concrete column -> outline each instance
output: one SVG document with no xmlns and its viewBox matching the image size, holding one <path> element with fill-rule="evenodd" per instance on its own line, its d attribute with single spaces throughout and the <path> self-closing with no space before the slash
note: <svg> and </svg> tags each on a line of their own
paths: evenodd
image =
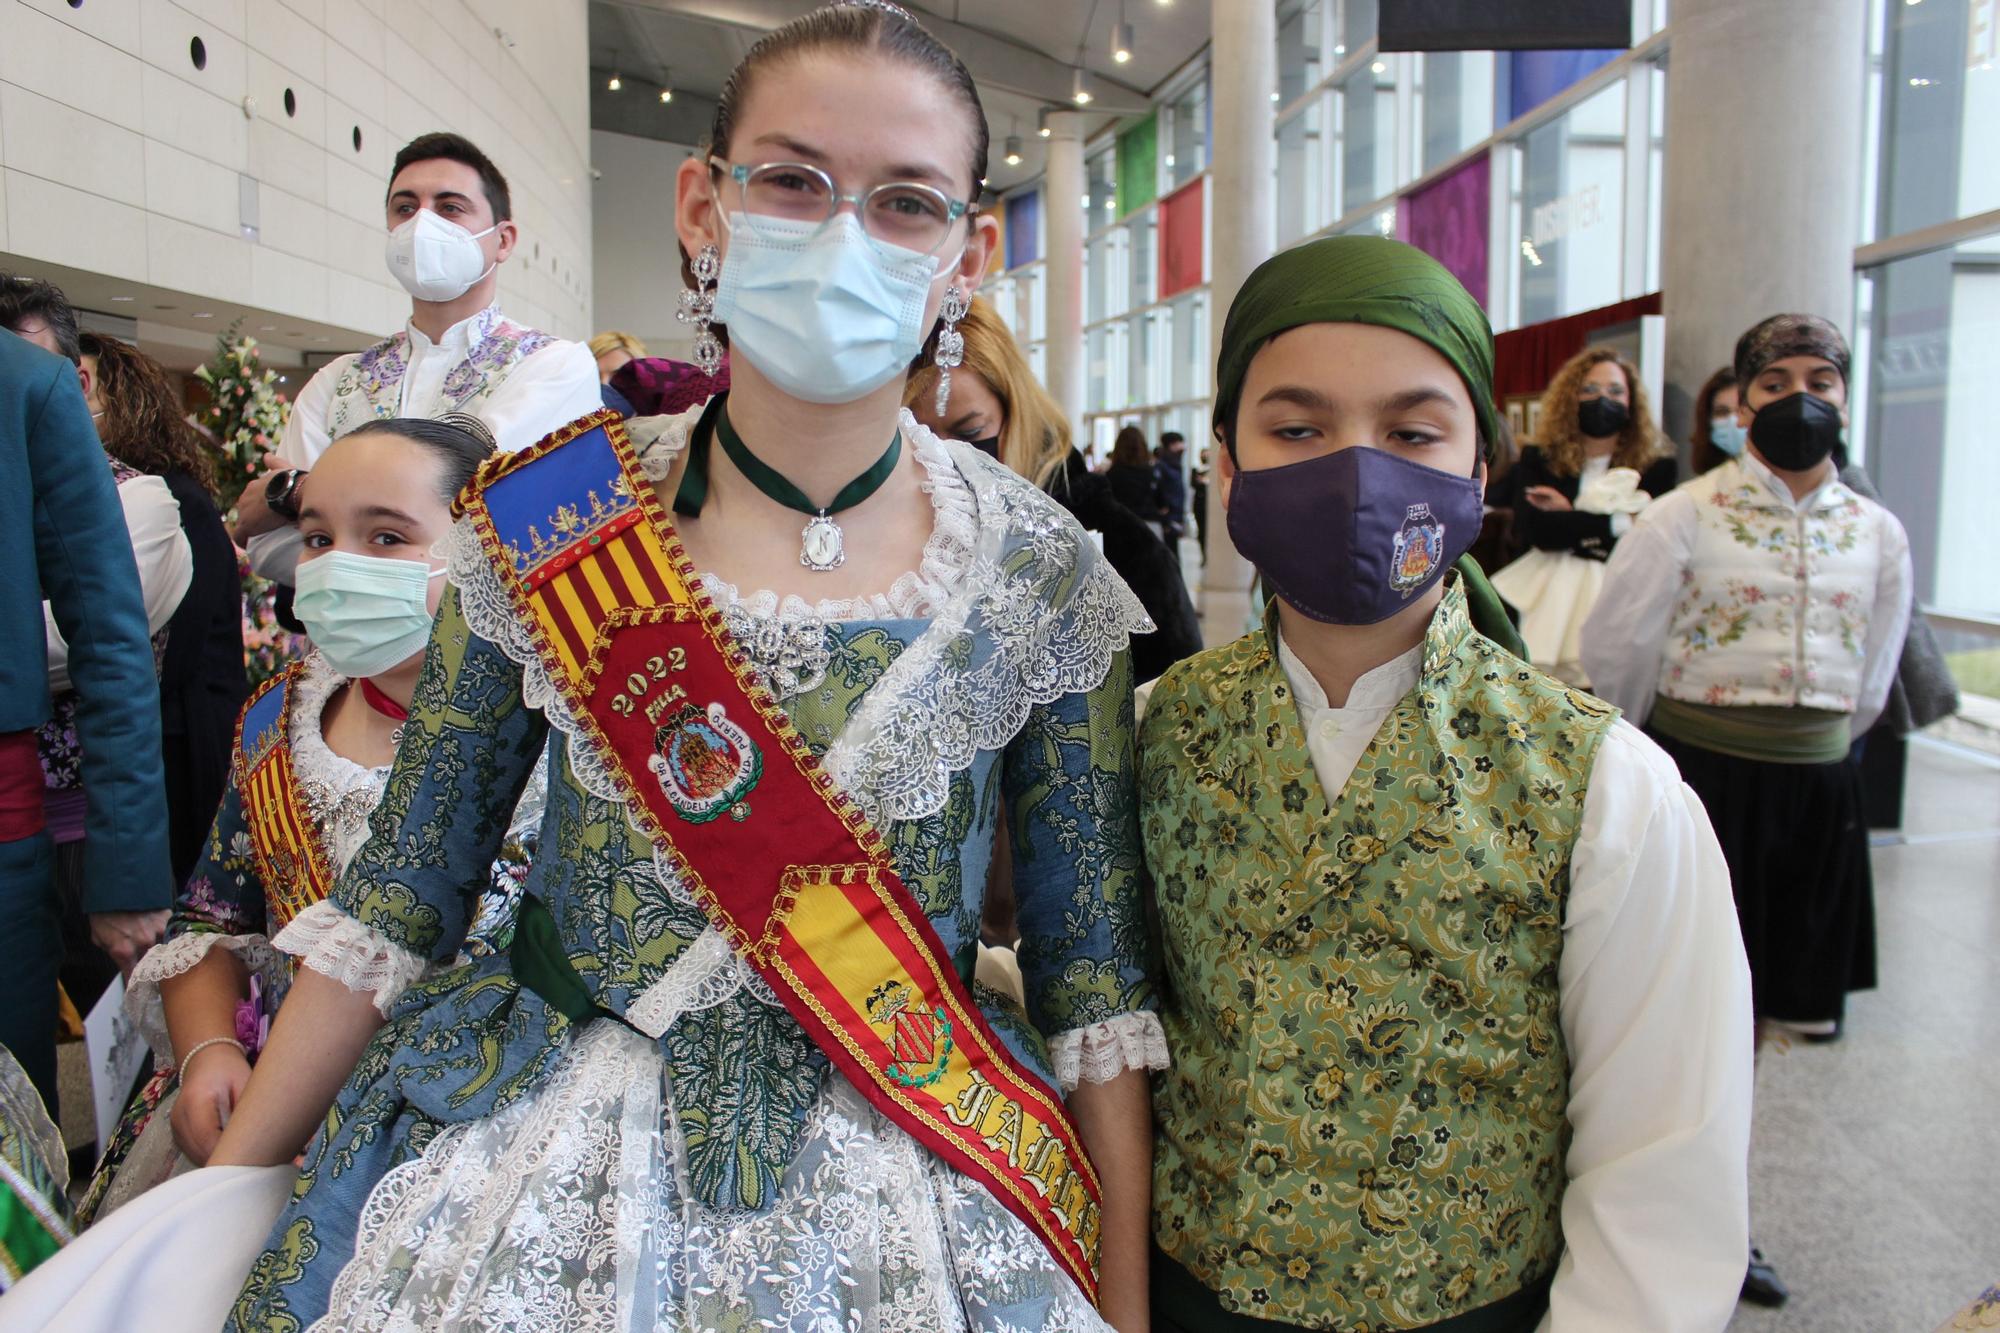
<svg viewBox="0 0 2000 1333">
<path fill-rule="evenodd" d="M 1227 309 L 1246 277 L 1272 253 L 1274 216 L 1274 124 L 1271 94 L 1276 88 L 1275 6 L 1267 0 L 1212 0 L 1211 90 L 1213 135 L 1209 154 L 1211 202 L 1210 365 L 1216 363 Z M 1218 645 L 1240 636 L 1248 610 L 1251 569 L 1229 540 L 1220 484 L 1210 484 L 1206 559 L 1198 602 L 1205 642 Z"/>
<path fill-rule="evenodd" d="M 1215 0 L 1210 9 L 1210 35 L 1214 40 L 1208 64 L 1208 91 L 1214 112 L 1214 142 L 1208 143 L 1208 186 L 1210 193 L 1208 252 L 1208 362 L 1213 367 L 1222 349 L 1222 321 L 1249 272 L 1271 256 L 1274 207 L 1272 93 L 1278 83 L 1278 8 L 1268 0 Z M 1208 487 L 1208 560 L 1202 564 L 1202 591 L 1196 603 L 1202 614 L 1202 640 L 1213 645 L 1240 637 L 1250 608 L 1250 563 L 1237 553 L 1222 505 L 1222 488 L 1216 465 L 1207 470 L 1216 481 Z"/>
<path fill-rule="evenodd" d="M 1829 317 L 1853 337 L 1853 250 L 1857 242 L 1863 129 L 1865 0 L 1674 0 L 1668 79 L 1664 176 L 1662 281 L 1667 344 L 1663 425 L 1684 450 L 1694 398 L 1707 375 L 1730 361 L 1736 339 L 1761 317 L 1799 310 Z"/>
<path fill-rule="evenodd" d="M 1085 403 L 1085 370 L 1083 328 L 1083 263 L 1084 125 L 1081 113 L 1065 111 L 1050 113 L 1044 201 L 1047 249 L 1045 305 L 1047 325 L 1045 385 L 1063 412 L 1080 447 L 1084 442 L 1082 431 Z"/>
</svg>

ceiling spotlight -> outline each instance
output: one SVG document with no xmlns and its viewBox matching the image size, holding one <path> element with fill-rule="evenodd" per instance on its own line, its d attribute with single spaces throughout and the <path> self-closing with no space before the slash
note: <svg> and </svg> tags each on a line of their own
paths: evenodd
<svg viewBox="0 0 2000 1333">
<path fill-rule="evenodd" d="M 1112 59 L 1119 64 L 1129 63 L 1132 58 L 1134 43 L 1134 26 L 1128 21 L 1122 21 L 1115 26 L 1112 48 Z"/>
<path fill-rule="evenodd" d="M 618 73 L 613 73 L 607 81 L 607 89 L 612 92 L 616 92 L 622 90 L 622 80 Z"/>
<path fill-rule="evenodd" d="M 1013 166 L 1019 165 L 1022 160 L 1022 141 L 1019 135 L 1011 135 L 1006 138 L 1003 160 L 1006 165 Z"/>
<path fill-rule="evenodd" d="M 1052 137 L 1052 128 L 1044 121 L 1039 127 L 1038 132 L 1038 136 L 1046 139 Z"/>
<path fill-rule="evenodd" d="M 1375 74 L 1380 75 L 1387 72 L 1387 66 L 1385 62 L 1378 60 L 1371 63 L 1371 71 Z"/>
<path fill-rule="evenodd" d="M 1079 65 L 1073 73 L 1071 100 L 1078 106 L 1088 105 L 1094 98 L 1088 86 L 1086 71 Z"/>
<path fill-rule="evenodd" d="M 659 94 L 659 99 L 662 104 L 670 104 L 673 100 L 673 93 L 672 88 L 662 87 Z"/>
</svg>

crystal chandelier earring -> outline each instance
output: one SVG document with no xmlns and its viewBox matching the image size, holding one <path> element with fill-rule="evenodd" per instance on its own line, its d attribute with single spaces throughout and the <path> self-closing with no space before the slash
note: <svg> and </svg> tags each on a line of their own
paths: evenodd
<svg viewBox="0 0 2000 1333">
<path fill-rule="evenodd" d="M 711 326 L 716 286 L 721 264 L 718 247 L 711 243 L 703 246 L 691 265 L 696 287 L 680 292 L 677 321 L 694 325 L 697 330 L 693 353 L 695 363 L 705 375 L 714 376 L 720 368 L 723 357 L 723 346 Z"/>
<path fill-rule="evenodd" d="M 966 292 L 954 281 L 945 292 L 940 312 L 943 324 L 938 336 L 934 361 L 939 374 L 935 402 L 935 413 L 942 418 L 948 403 L 952 370 L 962 365 L 964 357 L 964 336 L 955 326 L 968 314 L 969 306 Z"/>
</svg>

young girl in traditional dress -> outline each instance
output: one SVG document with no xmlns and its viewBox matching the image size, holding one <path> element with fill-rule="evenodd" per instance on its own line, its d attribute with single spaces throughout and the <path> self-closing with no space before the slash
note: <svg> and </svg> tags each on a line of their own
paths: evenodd
<svg viewBox="0 0 2000 1333">
<path fill-rule="evenodd" d="M 899 409 L 904 377 L 921 349 L 951 366 L 966 295 L 984 271 L 997 229 L 974 205 L 985 163 L 985 121 L 965 67 L 894 5 L 820 9 L 759 41 L 723 91 L 710 150 L 681 169 L 677 226 L 691 266 L 698 359 L 714 363 L 729 336 L 733 389 L 699 414 L 650 425 L 635 448 L 612 419 L 590 417 L 481 475 L 449 540 L 449 584 L 373 836 L 333 891 L 275 941 L 305 963 L 211 1162 L 264 1168 L 306 1150 L 303 1173 L 229 1317 L 229 1328 L 1053 1329 L 1146 1329 L 1147 1069 L 1166 1062 L 1146 974 L 1133 792 L 1129 634 L 1146 623 L 1136 602 L 1055 502 L 971 447 L 943 444 Z M 439 972 L 463 939 L 469 895 L 546 740 L 548 807 L 510 952 Z M 967 986 L 1001 795 L 1011 820 L 1029 1022 Z"/>
<path fill-rule="evenodd" d="M 450 527 L 450 502 L 493 446 L 475 418 L 396 419 L 369 426 L 338 441 L 314 472 L 303 512 L 300 611 L 313 636 L 314 652 L 267 684 L 247 705 L 239 725 L 228 784 L 201 857 L 178 898 L 166 941 L 144 956 L 131 978 L 126 1007 L 156 1049 L 158 1072 L 128 1110 L 78 1211 L 85 1226 L 169 1176 L 206 1161 L 251 1074 L 251 1065 L 292 978 L 293 962 L 269 942 L 294 916 L 322 899 L 367 834 L 367 819 L 380 800 L 441 590 L 427 551 Z M 503 866 L 496 889 L 514 882 Z"/>
</svg>

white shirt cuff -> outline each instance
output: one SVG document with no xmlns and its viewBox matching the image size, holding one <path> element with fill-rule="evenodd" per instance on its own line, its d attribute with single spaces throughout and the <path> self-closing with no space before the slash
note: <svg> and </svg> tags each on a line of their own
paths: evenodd
<svg viewBox="0 0 2000 1333">
<path fill-rule="evenodd" d="M 1062 1092 L 1071 1092 L 1082 1083 L 1101 1084 L 1131 1070 L 1163 1070 L 1169 1067 L 1170 1059 L 1162 1026 L 1155 1012 L 1136 1010 L 1096 1024 L 1059 1033 L 1048 1042 L 1051 1063 Z"/>
<path fill-rule="evenodd" d="M 356 992 L 373 992 L 374 1007 L 386 1018 L 400 994 L 435 970 L 430 961 L 413 953 L 341 911 L 330 902 L 322 901 L 299 914 L 272 941 L 276 948 L 297 958 L 302 966 L 310 968 Z"/>
</svg>

